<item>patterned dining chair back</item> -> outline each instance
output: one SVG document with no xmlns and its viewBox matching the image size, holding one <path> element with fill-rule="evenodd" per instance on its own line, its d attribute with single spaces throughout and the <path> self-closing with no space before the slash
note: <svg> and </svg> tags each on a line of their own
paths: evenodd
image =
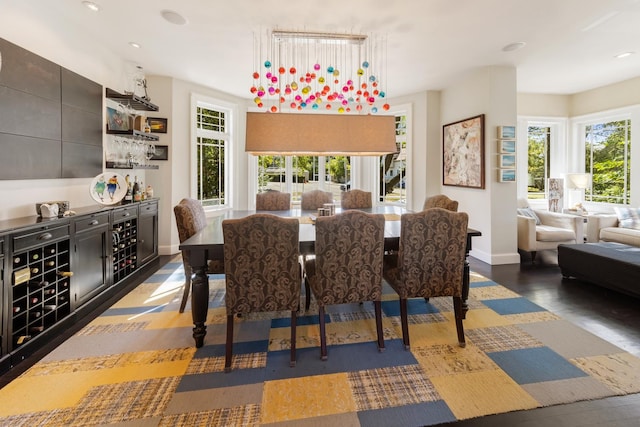
<svg viewBox="0 0 640 427">
<path fill-rule="evenodd" d="M 384 275 L 391 286 L 399 295 L 402 328 L 405 347 L 409 348 L 407 312 L 407 299 L 418 297 L 426 298 L 446 296 L 453 297 L 457 331 L 460 347 L 465 345 L 464 333 L 462 323 L 462 292 L 467 233 L 468 215 L 463 212 L 454 212 L 441 208 L 432 208 L 416 213 L 406 213 L 401 216 L 401 231 L 398 253 L 386 257 Z"/>
<path fill-rule="evenodd" d="M 450 198 L 443 194 L 433 196 L 429 197 L 425 200 L 423 207 L 423 211 L 424 210 L 437 207 L 449 210 L 457 213 L 458 207 L 458 201 L 450 199 Z"/>
<path fill-rule="evenodd" d="M 268 190 L 264 192 L 256 194 L 256 211 L 270 211 L 289 210 L 291 207 L 291 194 L 282 192 L 275 190 Z"/>
<path fill-rule="evenodd" d="M 333 203 L 333 193 L 320 190 L 310 190 L 312 191 L 303 192 L 301 195 L 301 210 L 315 210 L 323 207 L 325 203 Z"/>
<path fill-rule="evenodd" d="M 367 192 L 362 190 L 356 189 L 351 189 L 353 190 L 344 191 L 341 196 L 341 205 L 342 209 L 355 209 L 372 208 L 372 196 L 371 192 Z"/>
<path fill-rule="evenodd" d="M 324 307 L 328 305 L 374 301 L 379 350 L 384 349 L 381 314 L 382 270 L 384 251 L 384 234 L 385 220 L 383 214 L 372 214 L 354 210 L 327 217 L 317 217 L 316 224 L 315 259 L 308 259 L 305 264 L 306 280 L 318 304 L 321 342 L 321 356 L 323 360 L 327 358 L 325 327 Z"/>
<path fill-rule="evenodd" d="M 301 267 L 299 261 L 299 223 L 297 218 L 287 218 L 265 213 L 258 213 L 239 219 L 227 219 L 222 222 L 224 241 L 224 253 L 226 292 L 227 331 L 225 371 L 231 370 L 234 315 L 247 313 L 289 310 L 291 314 L 291 366 L 295 365 L 295 346 L 296 312 L 299 308 L 301 288 Z"/>
<path fill-rule="evenodd" d="M 207 221 L 204 209 L 200 201 L 189 198 L 184 198 L 174 208 L 174 212 L 180 243 L 185 241 L 206 227 Z M 183 313 L 187 302 L 191 285 L 191 280 L 193 272 L 190 263 L 188 251 L 182 251 L 182 256 L 185 280 L 182 299 L 179 312 Z M 208 261 L 208 273 L 215 273 L 220 274 L 224 272 L 224 264 L 222 259 L 214 259 Z"/>
</svg>

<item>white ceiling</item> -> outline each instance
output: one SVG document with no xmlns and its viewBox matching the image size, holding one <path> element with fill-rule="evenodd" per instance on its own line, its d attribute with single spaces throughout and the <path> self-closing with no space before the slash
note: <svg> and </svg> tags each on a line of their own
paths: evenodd
<svg viewBox="0 0 640 427">
<path fill-rule="evenodd" d="M 142 66 L 147 75 L 167 75 L 213 88 L 248 99 L 254 68 L 254 39 L 267 29 L 373 34 L 386 38 L 386 76 L 382 76 L 388 98 L 429 90 L 444 89 L 462 75 L 475 68 L 493 65 L 512 65 L 517 67 L 518 92 L 557 94 L 571 94 L 640 76 L 640 0 L 286 0 L 94 0 L 102 9 L 97 13 L 91 12 L 77 0 L 0 0 L 19 16 L 37 8 L 47 19 L 46 35 L 61 31 L 71 32 L 82 38 L 93 39 L 117 56 Z M 189 21 L 183 26 L 171 25 L 160 16 L 160 10 L 175 10 Z M 502 52 L 504 45 L 519 41 L 527 42 L 525 48 L 512 52 Z M 615 59 L 615 55 L 627 51 L 637 53 L 625 59 Z M 129 47 L 131 40 L 140 43 L 140 50 Z M 25 28 L 25 32 L 43 29 Z"/>
</svg>

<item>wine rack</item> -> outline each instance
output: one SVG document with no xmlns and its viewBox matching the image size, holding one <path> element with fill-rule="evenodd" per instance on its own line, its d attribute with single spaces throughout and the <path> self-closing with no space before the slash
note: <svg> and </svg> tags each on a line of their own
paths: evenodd
<svg viewBox="0 0 640 427">
<path fill-rule="evenodd" d="M 70 269 L 70 249 L 69 226 L 65 225 L 54 229 L 41 229 L 36 232 L 14 237 L 13 241 L 14 249 L 11 259 L 13 274 L 11 300 L 12 348 L 19 347 L 51 327 L 71 313 L 70 284 L 72 273 Z"/>
<path fill-rule="evenodd" d="M 137 205 L 132 207 L 114 211 L 113 214 L 112 228 L 113 272 L 113 283 L 116 284 L 135 272 L 137 265 L 137 246 L 138 232 Z"/>
</svg>

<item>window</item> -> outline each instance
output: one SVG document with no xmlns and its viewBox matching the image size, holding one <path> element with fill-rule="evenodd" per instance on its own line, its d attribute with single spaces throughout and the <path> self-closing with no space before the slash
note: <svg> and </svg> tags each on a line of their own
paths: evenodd
<svg viewBox="0 0 640 427">
<path fill-rule="evenodd" d="M 231 147 L 231 109 L 215 104 L 215 101 L 205 101 L 197 99 L 195 103 L 194 123 L 195 127 L 195 170 L 193 174 L 195 181 L 195 191 L 192 190 L 193 196 L 202 202 L 204 207 L 223 207 L 229 205 L 228 182 Z"/>
<path fill-rule="evenodd" d="M 585 192 L 585 200 L 589 201 L 622 204 L 629 204 L 631 192 L 631 119 L 622 119 L 603 122 L 592 123 L 584 126 L 585 162 L 585 171 L 592 174 L 591 188 L 587 188 Z"/>
<path fill-rule="evenodd" d="M 380 156 L 379 164 L 380 172 L 379 198 L 380 202 L 405 205 L 407 191 L 406 187 L 407 145 L 407 114 L 403 112 L 399 112 L 395 116 L 396 140 L 397 152 Z"/>
<path fill-rule="evenodd" d="M 318 189 L 332 192 L 336 202 L 341 199 L 341 192 L 350 186 L 350 158 L 343 156 L 282 156 L 264 155 L 258 157 L 258 192 L 269 190 L 276 190 L 292 193 L 292 202 L 299 203 L 302 192 Z"/>
<path fill-rule="evenodd" d="M 527 180 L 527 198 L 532 199 L 542 199 L 546 197 L 548 179 L 550 176 L 550 157 L 551 135 L 551 127 L 543 125 L 535 126 L 531 125 L 527 127 L 528 155 Z"/>
</svg>

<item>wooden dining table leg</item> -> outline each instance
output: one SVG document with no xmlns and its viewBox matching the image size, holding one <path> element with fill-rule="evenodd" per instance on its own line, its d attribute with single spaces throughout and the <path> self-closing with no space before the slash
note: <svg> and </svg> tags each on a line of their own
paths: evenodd
<svg viewBox="0 0 640 427">
<path fill-rule="evenodd" d="M 197 349 L 204 345 L 204 338 L 206 334 L 206 327 L 205 323 L 208 310 L 209 288 L 209 282 L 207 272 L 207 264 L 206 251 L 202 251 L 192 250 L 190 257 L 192 268 L 195 274 L 192 280 L 192 302 L 191 304 L 193 324 L 194 322 L 193 335 Z"/>
</svg>

